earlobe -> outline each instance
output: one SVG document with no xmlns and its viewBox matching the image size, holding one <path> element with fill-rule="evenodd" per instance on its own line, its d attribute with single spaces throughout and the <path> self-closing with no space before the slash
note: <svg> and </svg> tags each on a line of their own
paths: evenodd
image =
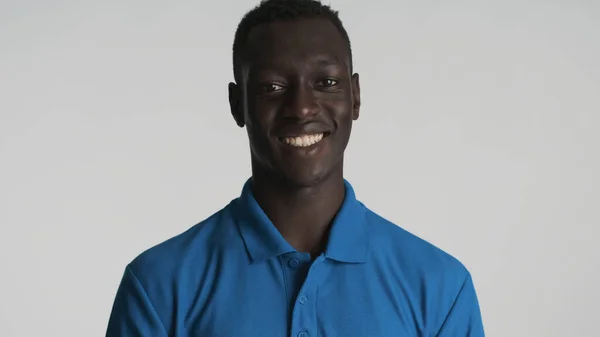
<svg viewBox="0 0 600 337">
<path fill-rule="evenodd" d="M 245 123 L 244 116 L 241 104 L 241 93 L 238 86 L 235 83 L 231 82 L 228 87 L 229 95 L 229 101 L 231 113 L 236 123 L 240 127 L 244 127 Z"/>
<path fill-rule="evenodd" d="M 356 72 L 352 77 L 352 99 L 353 107 L 352 105 L 353 120 L 357 120 L 359 118 L 360 112 L 361 101 L 360 88 L 359 76 Z"/>
</svg>

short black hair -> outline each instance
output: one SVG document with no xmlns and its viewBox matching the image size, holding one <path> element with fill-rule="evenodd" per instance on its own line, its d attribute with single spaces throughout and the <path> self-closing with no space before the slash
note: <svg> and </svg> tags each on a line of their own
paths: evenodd
<svg viewBox="0 0 600 337">
<path fill-rule="evenodd" d="M 245 14 L 239 24 L 235 33 L 233 48 L 233 67 L 234 77 L 236 81 L 242 80 L 239 72 L 245 50 L 247 38 L 251 30 L 255 27 L 261 24 L 282 20 L 287 20 L 299 18 L 321 17 L 329 20 L 338 29 L 348 46 L 349 58 L 349 66 L 352 71 L 352 51 L 349 36 L 340 19 L 337 11 L 317 0 L 262 0 L 261 3 Z"/>
</svg>

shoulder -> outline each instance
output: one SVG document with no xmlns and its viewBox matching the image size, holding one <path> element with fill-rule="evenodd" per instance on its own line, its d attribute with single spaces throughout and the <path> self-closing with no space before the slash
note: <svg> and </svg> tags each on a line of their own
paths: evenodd
<svg viewBox="0 0 600 337">
<path fill-rule="evenodd" d="M 235 239 L 239 239 L 236 226 L 231 215 L 231 203 L 220 210 L 183 232 L 149 248 L 139 254 L 127 265 L 116 300 L 119 304 L 119 311 L 128 310 L 140 311 L 137 306 L 142 305 L 150 311 L 154 311 L 166 331 L 171 331 L 173 321 L 178 309 L 185 310 L 194 299 L 199 287 L 199 280 L 214 267 L 215 256 L 228 249 L 228 245 Z"/>
<path fill-rule="evenodd" d="M 227 236 L 234 235 L 235 227 L 228 214 L 230 210 L 230 204 L 181 233 L 149 248 L 140 253 L 129 263 L 128 268 L 142 283 L 167 282 L 173 281 L 176 276 L 190 264 L 200 265 L 208 260 L 211 251 L 222 242 L 227 240 Z"/>
<path fill-rule="evenodd" d="M 386 260 L 389 265 L 394 266 L 407 277 L 419 282 L 426 282 L 430 280 L 443 281 L 454 287 L 460 287 L 468 276 L 469 272 L 463 263 L 457 258 L 428 241 L 395 224 L 373 211 L 366 209 L 366 216 L 369 227 L 372 257 L 377 260 Z"/>
<path fill-rule="evenodd" d="M 189 301 L 194 296 L 188 296 L 190 284 L 209 264 L 211 257 L 210 251 L 221 241 L 227 241 L 227 234 L 234 231 L 226 214 L 229 210 L 225 207 L 187 230 L 154 246 L 147 249 L 135 257 L 126 267 L 116 297 L 109 328 L 115 334 L 122 334 L 132 323 L 138 329 L 145 329 L 143 335 L 157 335 L 158 331 L 170 332 L 176 311 L 176 306 L 186 305 L 185 301 Z M 214 240 L 219 236 L 224 240 Z M 128 321 L 135 318 L 134 323 Z"/>
<path fill-rule="evenodd" d="M 470 287 L 471 274 L 464 264 L 455 257 L 431 243 L 411 233 L 371 211 L 367 211 L 367 218 L 369 223 L 371 243 L 371 265 L 375 272 L 383 276 L 393 284 L 393 288 L 398 290 L 394 295 L 408 299 L 421 326 L 424 331 L 438 331 L 465 286 Z"/>
</svg>

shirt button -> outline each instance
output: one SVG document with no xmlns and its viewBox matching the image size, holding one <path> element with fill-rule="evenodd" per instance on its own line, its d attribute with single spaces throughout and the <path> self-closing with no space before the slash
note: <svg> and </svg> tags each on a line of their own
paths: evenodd
<svg viewBox="0 0 600 337">
<path fill-rule="evenodd" d="M 296 258 L 289 260 L 289 262 L 288 263 L 291 268 L 295 268 L 294 269 L 299 267 L 300 263 L 301 262 L 297 259 Z M 301 337 L 305 337 L 307 336 L 303 336 Z"/>
<path fill-rule="evenodd" d="M 302 304 L 305 304 L 307 301 L 307 297 L 303 295 L 299 298 L 299 302 Z"/>
<path fill-rule="evenodd" d="M 307 332 L 300 332 L 298 335 L 298 337 L 307 337 L 309 336 Z"/>
</svg>

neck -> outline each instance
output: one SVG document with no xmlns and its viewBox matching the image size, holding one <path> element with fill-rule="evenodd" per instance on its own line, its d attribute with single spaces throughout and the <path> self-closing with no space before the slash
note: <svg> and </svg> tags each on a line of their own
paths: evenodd
<svg viewBox="0 0 600 337">
<path fill-rule="evenodd" d="M 314 186 L 306 187 L 295 186 L 280 180 L 273 179 L 273 175 L 258 169 L 253 168 L 252 187 L 256 200 L 270 220 L 286 240 L 291 245 L 299 251 L 311 253 L 313 257 L 324 251 L 327 242 L 330 225 L 340 208 L 345 196 L 345 189 L 342 170 L 338 170 Z"/>
</svg>

